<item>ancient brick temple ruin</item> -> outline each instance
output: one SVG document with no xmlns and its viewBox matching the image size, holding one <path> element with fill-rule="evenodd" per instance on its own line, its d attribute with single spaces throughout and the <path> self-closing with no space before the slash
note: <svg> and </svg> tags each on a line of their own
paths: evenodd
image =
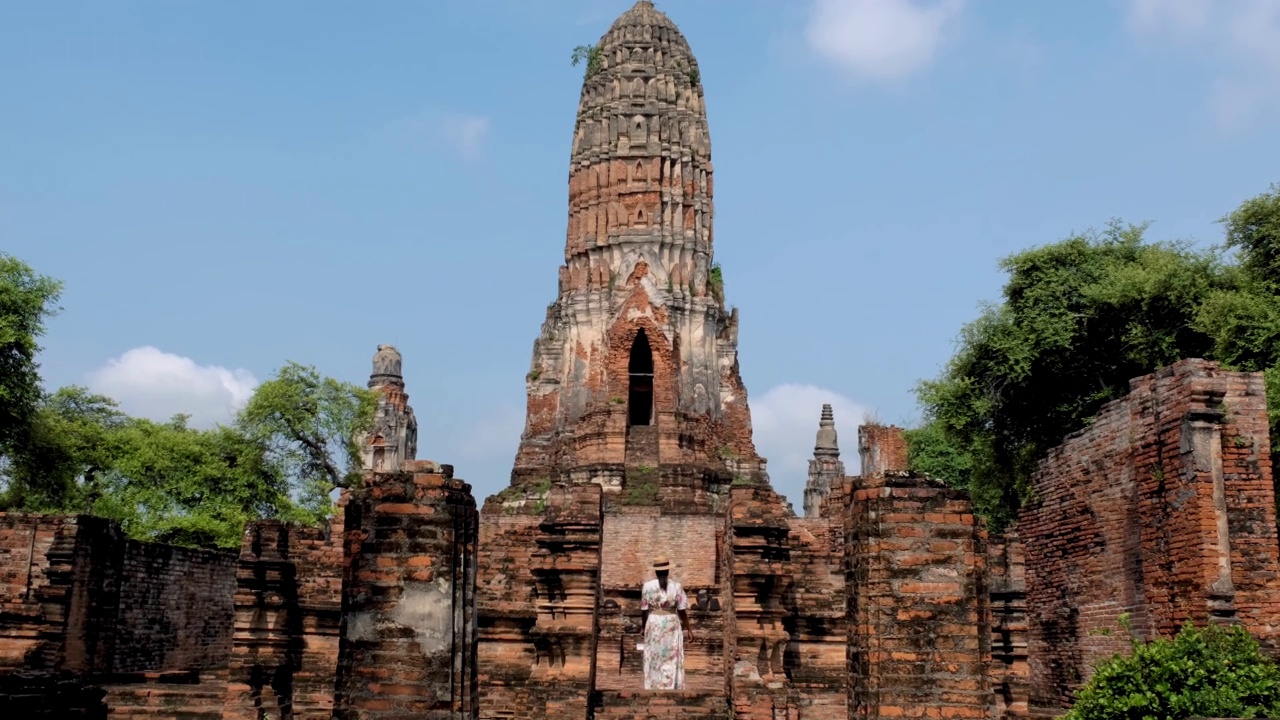
<svg viewBox="0 0 1280 720">
<path fill-rule="evenodd" d="M 320 528 L 263 520 L 248 525 L 239 552 L 196 550 L 128 540 L 114 524 L 97 518 L 0 513 L 0 717 L 222 720 L 307 720 L 684 718 L 822 720 L 913 717 L 986 718 L 1055 717 L 1102 658 L 1126 648 L 1117 623 L 1127 613 L 1140 637 L 1169 636 L 1183 621 L 1243 624 L 1273 652 L 1280 650 L 1280 562 L 1263 378 L 1191 359 L 1133 381 L 1132 391 L 1042 460 L 1034 479 L 1036 498 L 1008 534 L 991 535 L 964 491 L 908 471 L 906 440 L 898 428 L 868 425 L 857 428 L 858 476 L 845 474 L 832 408 L 821 407 L 800 517 L 774 489 L 752 441 L 751 419 L 737 356 L 738 314 L 726 308 L 724 279 L 713 258 L 711 147 L 698 64 L 676 25 L 643 0 L 610 26 L 588 61 L 572 145 L 565 263 L 527 375 L 528 414 L 509 485 L 481 506 L 450 466 L 417 458 L 417 426 L 395 348 L 379 345 L 368 385 L 381 396 L 372 430 L 364 441 L 365 481 L 342 496 L 337 516 Z M 667 555 L 690 597 L 696 637 L 687 647 L 686 688 L 645 692 L 641 672 L 639 592 L 658 554 Z"/>
</svg>

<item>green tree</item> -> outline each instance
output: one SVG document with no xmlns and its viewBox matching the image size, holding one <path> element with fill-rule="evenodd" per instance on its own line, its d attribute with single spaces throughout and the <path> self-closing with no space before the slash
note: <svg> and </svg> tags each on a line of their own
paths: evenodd
<svg viewBox="0 0 1280 720">
<path fill-rule="evenodd" d="M 1077 691 L 1075 704 L 1063 720 L 1179 720 L 1196 717 L 1237 718 L 1280 718 L 1280 668 L 1261 653 L 1257 642 L 1241 627 L 1223 628 L 1212 626 L 1199 630 L 1187 624 L 1174 638 L 1143 643 L 1133 640 L 1131 654 L 1116 656 L 1098 666 L 1089 681 Z"/>
<path fill-rule="evenodd" d="M 1235 210 L 1221 220 L 1226 228 L 1226 245 L 1239 251 L 1242 267 L 1252 280 L 1262 286 L 1272 295 L 1280 295 L 1280 184 L 1272 184 L 1268 191 L 1244 202 Z"/>
<path fill-rule="evenodd" d="M 1226 232 L 1226 246 L 1235 250 L 1239 259 L 1239 290 L 1218 292 L 1211 295 L 1200 312 L 1198 327 L 1214 336 L 1213 357 L 1234 369 L 1265 372 L 1273 453 L 1280 453 L 1280 185 L 1273 184 L 1267 192 L 1245 201 L 1234 211 L 1222 219 Z"/>
<path fill-rule="evenodd" d="M 926 425 L 908 436 L 913 466 L 971 490 L 976 506 L 999 529 L 1009 522 L 1029 493 L 1029 477 L 1037 461 L 1067 434 L 1085 426 L 1104 402 L 1125 395 L 1130 379 L 1182 358 L 1209 356 L 1216 340 L 1199 321 L 1200 309 L 1211 296 L 1239 291 L 1240 275 L 1226 267 L 1217 251 L 1197 252 L 1182 243 L 1145 243 L 1145 227 L 1112 222 L 1104 231 L 1083 234 L 1007 257 L 1000 265 L 1009 275 L 1000 305 L 992 305 L 962 330 L 958 350 L 938 379 L 920 383 L 917 393 L 925 412 Z"/>
<path fill-rule="evenodd" d="M 115 401 L 77 386 L 68 386 L 43 398 L 21 438 L 10 451 L 4 494 L 0 494 L 0 508 L 18 508 L 49 511 L 87 511 L 101 491 L 98 481 L 102 473 L 112 467 L 116 449 L 113 445 L 113 434 L 130 421 L 118 408 Z"/>
<path fill-rule="evenodd" d="M 96 515 L 117 520 L 131 537 L 182 545 L 238 547 L 246 522 L 265 517 L 293 518 L 297 510 L 288 495 L 288 485 L 269 463 L 265 448 L 232 427 L 220 426 L 205 431 L 187 427 L 187 417 L 180 415 L 165 424 L 136 418 L 115 429 L 109 441 L 112 462 L 106 471 L 102 472 L 89 510 Z"/>
<path fill-rule="evenodd" d="M 40 380 L 36 356 L 39 350 L 38 339 L 44 332 L 46 319 L 58 311 L 57 303 L 62 287 L 58 281 L 36 274 L 29 266 L 12 256 L 0 252 L 0 455 L 9 455 L 15 442 L 21 442 L 27 433 L 41 400 Z"/>
<path fill-rule="evenodd" d="M 358 438 L 370 429 L 378 395 L 370 390 L 322 376 L 312 367 L 289 361 L 272 379 L 261 384 L 237 418 L 236 427 L 249 439 L 262 445 L 266 450 L 268 462 L 280 476 L 286 478 L 300 510 L 313 520 L 325 517 L 332 511 L 331 495 L 334 489 L 354 486 L 361 476 L 361 462 Z"/>
</svg>

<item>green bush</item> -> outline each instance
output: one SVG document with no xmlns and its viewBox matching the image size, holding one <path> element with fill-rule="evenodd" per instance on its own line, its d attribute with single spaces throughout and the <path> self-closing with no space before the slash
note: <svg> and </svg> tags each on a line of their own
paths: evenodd
<svg viewBox="0 0 1280 720">
<path fill-rule="evenodd" d="M 1088 683 L 1077 692 L 1075 705 L 1063 720 L 1177 720 L 1196 717 L 1244 718 L 1280 718 L 1280 667 L 1261 654 L 1258 643 L 1241 627 L 1227 629 L 1213 626 L 1199 630 L 1188 624 L 1173 639 L 1160 639 L 1147 643 L 1134 640 L 1132 654 L 1125 656 L 1118 655 L 1102 663 Z"/>
</svg>

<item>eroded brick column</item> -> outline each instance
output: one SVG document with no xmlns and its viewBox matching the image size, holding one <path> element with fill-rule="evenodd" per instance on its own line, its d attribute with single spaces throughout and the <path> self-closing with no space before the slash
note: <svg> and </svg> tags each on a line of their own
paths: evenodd
<svg viewBox="0 0 1280 720">
<path fill-rule="evenodd" d="M 964 492 L 948 488 L 938 481 L 904 472 L 887 472 L 857 479 L 850 500 L 846 542 L 849 594 L 850 718 L 882 718 L 919 715 L 921 707 L 947 718 L 988 718 L 994 715 L 994 698 L 990 687 L 991 629 L 986 567 L 987 533 Z M 862 447 L 875 450 L 877 443 L 862 434 Z"/>
<path fill-rule="evenodd" d="M 469 484 L 452 479 L 452 467 L 428 461 L 405 462 L 401 472 L 366 474 L 364 486 L 353 493 L 347 507 L 344 586 L 344 608 L 334 715 L 336 720 L 377 720 L 412 717 L 425 720 L 473 717 L 475 709 L 474 619 L 475 543 L 478 516 Z"/>
<path fill-rule="evenodd" d="M 786 627 L 788 613 L 784 595 L 791 584 L 793 571 L 788 540 L 790 529 L 784 506 L 772 488 L 761 485 L 732 488 L 726 529 L 728 581 L 732 606 L 732 636 L 726 639 L 728 658 L 732 663 L 731 687 L 734 716 L 739 720 L 761 720 L 786 715 L 790 689 L 784 666 L 790 634 Z"/>
<path fill-rule="evenodd" d="M 291 717 L 295 720 L 326 720 L 332 716 L 341 609 L 342 549 L 343 518 L 334 518 L 327 528 L 302 526 L 273 520 L 253 522 L 246 528 L 236 574 L 235 621 L 223 720 L 258 720 L 262 717 Z"/>
</svg>

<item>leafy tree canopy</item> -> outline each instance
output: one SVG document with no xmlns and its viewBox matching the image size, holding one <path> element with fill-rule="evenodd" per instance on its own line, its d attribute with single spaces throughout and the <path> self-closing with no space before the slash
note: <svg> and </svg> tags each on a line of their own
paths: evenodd
<svg viewBox="0 0 1280 720">
<path fill-rule="evenodd" d="M 39 349 L 38 339 L 43 333 L 45 320 L 59 309 L 56 305 L 61 291 L 61 284 L 53 279 L 36 274 L 30 267 L 16 258 L 0 252 L 0 454 L 8 451 L 27 431 L 40 402 L 41 394 L 36 356 Z"/>
<path fill-rule="evenodd" d="M 358 440 L 370 429 L 378 395 L 373 391 L 319 375 L 315 368 L 289 362 L 273 378 L 260 385 L 237 419 L 236 427 L 245 437 L 265 448 L 268 463 L 289 485 L 302 510 L 317 518 L 327 515 L 331 508 L 330 496 L 334 489 L 352 487 L 361 477 L 361 460 Z"/>
<path fill-rule="evenodd" d="M 1240 262 L 1232 263 L 1217 249 L 1198 251 L 1183 243 L 1145 241 L 1146 227 L 1113 222 L 1103 231 L 1078 235 L 1007 257 L 1000 265 L 1009 275 L 1001 303 L 985 307 L 979 318 L 962 329 L 957 351 L 939 378 L 921 383 L 916 390 L 925 412 L 925 426 L 908 433 L 913 467 L 969 489 L 977 506 L 998 529 L 1009 523 L 1029 493 L 1029 477 L 1039 459 L 1068 434 L 1086 426 L 1103 403 L 1126 394 L 1131 379 L 1186 357 L 1207 357 L 1234 368 L 1267 372 L 1274 440 L 1280 402 L 1280 298 L 1272 281 L 1280 239 L 1280 194 L 1274 186 L 1270 194 L 1249 200 L 1225 219 L 1229 247 L 1236 247 Z"/>
<path fill-rule="evenodd" d="M 41 399 L 20 442 L 15 443 L 10 453 L 5 492 L 0 497 L 0 510 L 8 507 L 44 511 L 87 511 L 92 505 L 101 474 L 113 465 L 118 449 L 115 445 L 115 434 L 132 420 L 119 410 L 115 401 L 77 386 L 69 386 Z"/>
</svg>

